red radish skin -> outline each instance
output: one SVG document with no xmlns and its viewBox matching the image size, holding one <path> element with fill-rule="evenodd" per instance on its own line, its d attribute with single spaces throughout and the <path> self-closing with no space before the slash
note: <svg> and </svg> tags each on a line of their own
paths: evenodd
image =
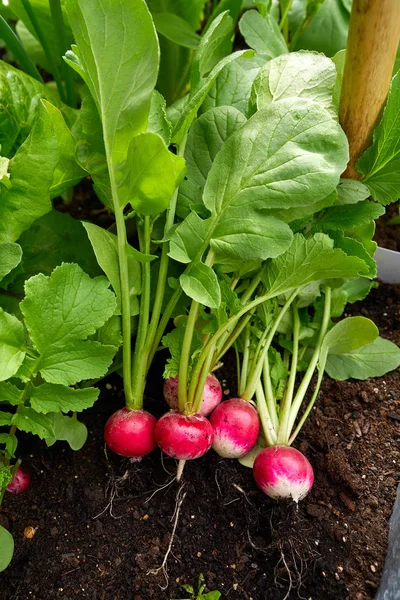
<svg viewBox="0 0 400 600">
<path fill-rule="evenodd" d="M 6 491 L 13 494 L 18 494 L 25 491 L 30 485 L 31 477 L 28 473 L 24 472 L 20 467 L 18 467 L 10 484 L 6 487 Z"/>
<path fill-rule="evenodd" d="M 225 458 L 239 458 L 247 454 L 255 446 L 259 432 L 259 420 L 257 411 L 249 402 L 240 398 L 234 398 L 229 400 L 225 401 L 215 408 L 210 417 L 210 421 L 214 431 L 214 440 L 212 446 L 215 451 L 221 456 Z"/>
<path fill-rule="evenodd" d="M 207 416 L 221 403 L 222 397 L 222 388 L 217 378 L 211 373 L 207 378 L 205 384 L 202 405 L 198 414 L 203 416 Z M 168 405 L 172 409 L 178 409 L 178 377 L 172 377 L 165 380 L 163 389 L 164 397 Z"/>
<path fill-rule="evenodd" d="M 124 407 L 113 414 L 106 423 L 104 431 L 104 438 L 106 443 L 110 450 L 122 456 L 134 458 L 140 458 L 152 451 L 156 447 L 155 434 L 156 418 L 148 412 L 142 409 L 138 410 L 130 410 Z"/>
<path fill-rule="evenodd" d="M 276 500 L 292 498 L 296 503 L 305 497 L 312 487 L 314 479 L 313 469 L 307 458 L 300 452 L 294 448 L 283 445 L 269 447 L 261 451 L 257 456 L 254 463 L 253 470 L 254 477 L 257 484 L 264 493 Z"/>
<path fill-rule="evenodd" d="M 212 427 L 207 419 L 199 414 L 187 416 L 182 414 L 177 411 L 170 411 L 162 416 L 159 420 L 156 427 L 155 434 L 157 443 L 164 453 L 171 457 L 181 460 L 190 460 L 198 458 L 205 454 L 210 448 L 212 444 L 214 435 Z"/>
</svg>

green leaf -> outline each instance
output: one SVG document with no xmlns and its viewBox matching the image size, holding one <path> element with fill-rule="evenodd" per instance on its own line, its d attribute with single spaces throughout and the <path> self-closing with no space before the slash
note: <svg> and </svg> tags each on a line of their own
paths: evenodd
<svg viewBox="0 0 400 600">
<path fill-rule="evenodd" d="M 93 337 L 93 340 L 107 346 L 113 346 L 117 349 L 122 343 L 121 324 L 121 320 L 118 316 L 114 315 L 100 328 L 98 329 L 96 333 Z"/>
<path fill-rule="evenodd" d="M 227 106 L 210 109 L 193 122 L 188 135 L 185 151 L 185 157 L 187 169 L 187 177 L 181 184 L 179 190 L 177 211 L 181 217 L 185 217 L 189 213 L 190 207 L 193 203 L 200 203 L 207 177 L 215 157 L 227 139 L 246 122 L 245 117 L 237 109 Z"/>
<path fill-rule="evenodd" d="M 22 256 L 22 251 L 21 246 L 15 243 L 6 243 L 4 244 L 0 244 L 0 281 L 13 269 L 21 262 Z"/>
<path fill-rule="evenodd" d="M 94 189 L 101 202 L 111 210 L 114 210 L 112 199 L 111 185 L 107 165 L 101 120 L 94 101 L 89 93 L 83 97 L 82 104 L 79 114 L 81 128 L 77 150 L 76 157 L 80 165 L 89 173 L 93 180 L 94 185 Z"/>
<path fill-rule="evenodd" d="M 326 209 L 324 214 L 313 226 L 314 230 L 326 231 L 332 229 L 337 229 L 346 230 L 350 228 L 366 224 L 384 214 L 385 210 L 381 205 L 365 200 L 356 203 L 330 207 Z"/>
<path fill-rule="evenodd" d="M 364 200 L 368 198 L 370 194 L 368 187 L 364 184 L 362 182 L 350 179 L 341 179 L 337 189 L 338 195 L 335 205 L 340 205 L 355 204 Z"/>
<path fill-rule="evenodd" d="M 85 170 L 80 166 L 75 157 L 77 145 L 76 141 L 67 125 L 61 112 L 55 107 L 43 100 L 43 102 L 51 115 L 54 132 L 60 152 L 60 157 L 56 166 L 50 191 L 52 199 L 57 197 L 81 181 L 87 174 Z"/>
<path fill-rule="evenodd" d="M 12 457 L 14 457 L 18 445 L 18 441 L 16 436 L 13 434 L 2 433 L 1 435 L 0 433 L 0 443 L 5 445 L 6 452 Z M 0 487 L 1 489 L 1 485 L 0 483 Z"/>
<path fill-rule="evenodd" d="M 268 62 L 262 67 L 254 81 L 251 98 L 251 102 L 259 109 L 271 103 L 288 98 L 305 98 L 313 101 L 335 114 L 332 103 L 333 88 L 336 80 L 336 71 L 333 62 L 325 56 L 309 52 L 298 52 L 283 55 Z"/>
<path fill-rule="evenodd" d="M 337 76 L 333 93 L 333 102 L 337 112 L 339 112 L 340 100 L 344 70 L 346 55 L 346 50 L 344 49 L 336 53 L 332 58 L 333 61 L 336 67 Z"/>
<path fill-rule="evenodd" d="M 379 333 L 378 328 L 371 320 L 361 316 L 356 316 L 344 319 L 335 325 L 326 335 L 322 345 L 321 354 L 327 353 L 333 355 L 338 355 L 351 352 L 371 343 L 378 337 Z"/>
<path fill-rule="evenodd" d="M 329 232 L 329 236 L 334 240 L 334 244 L 336 248 L 340 248 L 349 256 L 357 256 L 365 262 L 369 268 L 368 272 L 366 273 L 368 277 L 372 278 L 376 277 L 377 267 L 375 261 L 371 257 L 363 245 L 363 244 L 358 241 L 346 236 L 340 230 L 337 230 Z"/>
<path fill-rule="evenodd" d="M 368 268 L 364 261 L 357 257 L 347 256 L 340 248 L 333 248 L 333 241 L 328 236 L 318 233 L 308 240 L 300 234 L 296 234 L 292 244 L 286 252 L 277 258 L 270 261 L 266 269 L 263 279 L 267 292 L 271 297 L 280 295 L 318 280 L 351 277 L 356 277 L 368 273 Z"/>
<path fill-rule="evenodd" d="M 38 413 L 32 408 L 21 406 L 18 412 L 13 415 L 12 424 L 21 431 L 38 435 L 41 439 L 45 439 L 49 437 L 54 437 L 54 432 L 51 420 L 46 415 Z"/>
<path fill-rule="evenodd" d="M 41 103 L 40 99 L 45 99 L 55 106 L 61 109 L 61 103 L 56 94 L 48 87 L 7 63 L 0 60 L 0 92 L 1 96 L 0 113 L 0 142 L 2 154 L 10 158 L 12 157 L 30 133 L 36 118 Z"/>
<path fill-rule="evenodd" d="M 300 34 L 293 50 L 302 49 L 312 50 L 321 52 L 328 56 L 332 56 L 342 49 L 346 48 L 350 15 L 343 5 L 342 0 L 324 0 L 324 1 L 317 14 L 312 18 L 311 22 L 306 28 L 304 32 Z M 291 31 L 295 31 L 302 20 L 305 12 L 305 3 L 301 0 L 294 0 L 293 7 L 289 19 L 289 26 Z"/>
<path fill-rule="evenodd" d="M 254 79 L 258 73 L 260 68 L 265 62 L 265 58 L 258 55 L 254 57 L 241 57 L 231 62 L 224 67 L 214 82 L 199 111 L 203 113 L 212 108 L 216 107 L 229 106 L 237 109 L 245 115 L 248 113 L 248 106 L 250 94 Z"/>
<path fill-rule="evenodd" d="M 14 415 L 11 413 L 6 412 L 4 411 L 0 411 L 0 426 L 7 426 L 12 424 L 12 422 Z"/>
<path fill-rule="evenodd" d="M 94 403 L 97 399 L 99 394 L 99 389 L 93 388 L 74 389 L 61 385 L 50 383 L 45 383 L 32 389 L 30 396 L 30 400 L 32 408 L 39 413 L 45 414 L 55 412 L 79 412 L 85 409 L 92 407 Z M 46 437 L 54 437 L 54 435 L 50 435 Z"/>
<path fill-rule="evenodd" d="M 342 380 L 353 378 L 364 380 L 370 377 L 379 377 L 392 370 L 396 369 L 400 364 L 400 350 L 398 346 L 388 340 L 379 337 L 371 343 L 352 351 L 334 355 L 329 354 L 327 360 L 325 370 L 332 379 Z"/>
<path fill-rule="evenodd" d="M 0 382 L 0 402 L 5 402 L 12 405 L 17 405 L 21 402 L 22 392 L 21 390 L 11 383 L 3 381 L 4 382 Z"/>
<path fill-rule="evenodd" d="M 161 94 L 156 90 L 152 93 L 148 124 L 148 131 L 152 132 L 159 135 L 167 146 L 170 144 L 172 129 L 172 125 L 167 117 L 166 104 L 165 100 Z"/>
<path fill-rule="evenodd" d="M 187 22 L 176 14 L 165 12 L 161 13 L 153 13 L 153 19 L 157 32 L 165 37 L 169 40 L 181 46 L 192 49 L 197 49 L 201 39 L 199 35 L 198 36 Z"/>
<path fill-rule="evenodd" d="M 179 118 L 174 126 L 172 136 L 172 141 L 179 144 L 187 133 L 191 124 L 195 118 L 199 109 L 206 97 L 213 83 L 224 67 L 232 61 L 242 56 L 251 56 L 248 51 L 237 51 L 222 59 L 212 70 L 208 75 L 201 83 L 195 93 L 190 97 L 188 101 L 184 106 Z"/>
<path fill-rule="evenodd" d="M 29 0 L 40 27 L 45 34 L 48 46 L 57 64 L 60 66 L 61 62 L 60 49 L 60 41 L 58 38 L 57 32 L 52 19 L 49 2 L 45 0 Z M 17 17 L 23 21 L 26 27 L 36 40 L 36 32 L 21 0 L 9 0 L 9 6 Z M 73 41 L 72 33 L 64 12 L 64 32 L 67 47 L 69 47 Z M 46 70 L 51 73 L 52 72 L 47 62 L 48 67 Z M 62 5 L 66 4 L 62 1 Z"/>
<path fill-rule="evenodd" d="M 118 166 L 119 171 L 118 178 L 119 196 L 122 200 L 122 208 L 129 203 L 136 212 L 145 215 L 159 214 L 168 207 L 172 196 L 184 175 L 186 161 L 170 152 L 161 137 L 151 132 L 146 132 L 134 137 L 128 148 L 126 161 Z"/>
<path fill-rule="evenodd" d="M 192 267 L 189 273 L 183 273 L 180 278 L 180 282 L 183 290 L 188 296 L 203 305 L 212 308 L 217 308 L 221 302 L 221 293 L 217 276 L 211 267 L 201 262 L 196 262 Z"/>
<path fill-rule="evenodd" d="M 57 441 L 67 441 L 72 450 L 77 451 L 81 449 L 86 442 L 88 434 L 86 426 L 75 418 L 63 415 L 59 413 L 53 413 L 55 414 L 49 415 L 52 421 L 55 434 L 53 438 L 45 439 L 48 446 L 52 445 Z"/>
<path fill-rule="evenodd" d="M 156 32 L 148 9 L 144 0 L 132 0 L 126 2 L 111 0 L 67 0 L 67 12 L 77 46 L 66 53 L 66 60 L 83 78 L 88 86 L 99 111 L 104 129 L 104 140 L 110 154 L 117 163 L 125 159 L 127 147 L 134 136 L 146 130 L 152 93 L 156 83 L 159 60 L 159 50 Z"/>
<path fill-rule="evenodd" d="M 81 341 L 76 340 L 66 345 L 62 344 L 60 347 L 52 346 L 50 354 L 41 358 L 39 369 L 41 374 L 45 381 L 56 384 L 73 385 L 83 380 L 102 378 L 106 374 L 116 352 L 117 348 L 113 346 L 103 345 L 95 341 Z"/>
<path fill-rule="evenodd" d="M 117 236 L 108 231 L 93 224 L 84 222 L 82 223 L 85 228 L 94 251 L 99 265 L 107 276 L 115 292 L 117 300 L 116 314 L 121 314 L 121 297 L 119 267 L 118 248 L 118 243 Z M 128 262 L 129 282 L 131 297 L 131 315 L 136 314 L 136 307 L 135 296 L 141 293 L 141 268 L 132 247 L 128 245 Z"/>
<path fill-rule="evenodd" d="M 257 11 L 251 10 L 244 13 L 239 23 L 239 28 L 248 46 L 252 48 L 259 54 L 271 59 L 288 52 L 288 49 L 284 38 L 275 19 L 269 13 L 264 17 Z"/>
<path fill-rule="evenodd" d="M 102 277 L 92 279 L 82 271 L 78 265 L 72 264 L 64 264 L 55 269 L 50 277 L 39 274 L 28 280 L 25 285 L 26 296 L 20 306 L 32 340 L 39 352 L 43 354 L 47 351 L 47 356 L 51 356 L 51 346 L 65 344 L 74 340 L 84 339 L 91 335 L 108 320 L 115 310 L 116 302 L 114 294 L 108 288 L 108 281 Z"/>
<path fill-rule="evenodd" d="M 224 12 L 214 19 L 209 27 L 204 34 L 198 47 L 193 57 L 190 76 L 190 97 L 194 94 L 201 85 L 204 79 L 217 64 L 225 57 L 231 53 L 232 47 L 232 38 L 234 27 L 233 21 L 228 12 Z"/>
<path fill-rule="evenodd" d="M 384 205 L 396 201 L 400 195 L 400 71 L 393 78 L 385 109 L 379 123 L 374 132 L 372 145 L 366 150 L 357 163 L 356 167 L 365 177 L 364 181 L 367 185 L 374 199 Z"/>
<path fill-rule="evenodd" d="M 169 349 L 171 357 L 167 359 L 163 376 L 166 379 L 170 377 L 176 377 L 178 374 L 182 348 L 185 331 L 185 325 L 177 327 L 163 337 L 162 342 L 163 346 Z M 194 358 L 203 347 L 202 341 L 196 331 L 192 339 L 190 354 L 190 362 L 191 364 Z"/>
<path fill-rule="evenodd" d="M 25 335 L 24 328 L 21 322 L 14 316 L 5 312 L 4 310 L 0 308 L 0 381 L 3 381 L 11 377 L 17 372 L 23 361 L 25 356 Z"/>
<path fill-rule="evenodd" d="M 38 110 L 36 120 L 30 134 L 10 162 L 10 173 L 11 189 L 0 187 L 0 243 L 15 241 L 37 219 L 51 210 L 50 193 L 55 168 L 58 163 L 59 155 L 58 141 L 55 132 L 55 122 L 59 114 L 56 108 L 47 103 L 42 102 Z M 34 201 L 31 200 L 34 193 Z"/>
<path fill-rule="evenodd" d="M 10 563 L 12 559 L 14 551 L 14 541 L 12 536 L 9 531 L 0 525 L 0 572 L 4 571 Z"/>
<path fill-rule="evenodd" d="M 204 204 L 213 213 L 218 212 L 227 204 L 248 209 L 255 205 L 264 211 L 273 208 L 306 206 L 323 199 L 337 187 L 340 175 L 347 163 L 348 158 L 347 141 L 339 125 L 325 109 L 305 99 L 298 99 L 294 102 L 288 99 L 273 103 L 257 112 L 240 130 L 230 137 L 216 158 L 211 169 L 204 192 Z"/>
<path fill-rule="evenodd" d="M 52 210 L 38 220 L 26 231 L 22 235 L 19 240 L 23 253 L 22 272 L 13 283 L 11 290 L 19 294 L 24 293 L 23 284 L 26 279 L 40 272 L 50 276 L 54 268 L 58 266 L 63 262 L 77 262 L 85 272 L 92 276 L 100 275 L 101 271 L 85 231 L 81 223 L 67 214 Z"/>
</svg>

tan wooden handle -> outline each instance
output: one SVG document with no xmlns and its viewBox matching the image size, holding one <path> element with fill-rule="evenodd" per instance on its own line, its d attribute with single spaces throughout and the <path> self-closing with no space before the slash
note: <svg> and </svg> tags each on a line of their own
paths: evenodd
<svg viewBox="0 0 400 600">
<path fill-rule="evenodd" d="M 350 159 L 343 177 L 360 179 L 361 175 L 354 168 L 359 157 L 372 140 L 373 130 L 379 118 L 387 96 L 400 37 L 400 0 L 353 0 L 340 104 L 340 121 L 349 141 Z"/>
</svg>

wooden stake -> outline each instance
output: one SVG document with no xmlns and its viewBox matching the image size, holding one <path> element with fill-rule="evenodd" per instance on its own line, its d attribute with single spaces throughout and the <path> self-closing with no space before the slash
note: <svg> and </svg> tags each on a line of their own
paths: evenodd
<svg viewBox="0 0 400 600">
<path fill-rule="evenodd" d="M 359 157 L 371 142 L 373 130 L 381 114 L 388 92 L 400 36 L 400 0 L 353 0 L 340 104 L 340 122 L 349 140 L 350 152 L 350 160 L 343 176 L 360 180 L 361 176 L 354 167 Z"/>
</svg>

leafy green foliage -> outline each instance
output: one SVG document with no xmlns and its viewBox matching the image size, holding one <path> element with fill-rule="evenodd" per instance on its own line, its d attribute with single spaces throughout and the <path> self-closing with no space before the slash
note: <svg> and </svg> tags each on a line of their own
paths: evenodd
<svg viewBox="0 0 400 600">
<path fill-rule="evenodd" d="M 161 338 L 163 346 L 169 349 L 170 356 L 167 360 L 163 376 L 166 379 L 170 377 L 175 377 L 178 375 L 183 341 L 185 333 L 185 324 L 183 324 Z M 198 334 L 196 333 L 193 337 L 190 352 L 190 362 L 193 362 L 193 360 L 202 347 L 202 343 Z"/>
<path fill-rule="evenodd" d="M 94 388 L 75 389 L 69 388 L 64 385 L 60 385 L 49 383 L 45 383 L 33 388 L 29 395 L 31 406 L 36 412 L 46 414 L 54 412 L 65 412 L 65 406 L 68 406 L 68 411 L 79 412 L 92 406 L 96 400 L 99 394 L 99 390 Z"/>
<path fill-rule="evenodd" d="M 349 12 L 345 7 L 342 0 L 325 0 L 321 4 L 321 0 L 294 0 L 292 9 L 289 18 L 289 23 L 291 31 L 296 31 L 299 26 L 305 25 L 305 29 L 299 36 L 293 50 L 303 49 L 321 52 L 328 56 L 332 56 L 342 49 L 346 48 L 348 30 L 350 18 Z M 307 5 L 319 4 L 319 11 L 314 15 L 310 14 L 311 19 L 304 21 L 306 15 Z"/>
<path fill-rule="evenodd" d="M 126 158 L 126 150 L 134 136 L 146 130 L 152 93 L 156 82 L 159 59 L 159 50 L 157 38 L 151 17 L 144 0 L 132 0 L 130 3 L 110 0 L 91 0 L 83 2 L 76 0 L 67 0 L 67 12 L 77 46 L 67 52 L 66 60 L 83 78 L 88 86 L 99 112 L 103 126 L 105 146 L 114 162 L 118 163 Z M 113 47 L 118 43 L 119 65 L 116 69 Z M 132 34 L 135 41 L 132 45 Z"/>
<path fill-rule="evenodd" d="M 117 303 L 116 314 L 121 314 L 121 295 L 119 269 L 118 254 L 118 245 L 117 236 L 91 223 L 82 223 L 86 230 L 96 256 L 99 265 L 107 276 L 113 288 L 117 298 Z M 131 296 L 131 315 L 137 314 L 138 306 L 136 296 L 141 292 L 141 269 L 139 261 L 137 259 L 140 254 L 129 245 L 128 251 L 129 285 Z"/>
<path fill-rule="evenodd" d="M 221 299 L 221 295 L 217 276 L 211 267 L 201 262 L 195 262 L 189 273 L 183 273 L 181 276 L 180 281 L 183 291 L 191 298 L 207 307 L 216 308 L 220 305 Z"/>
<path fill-rule="evenodd" d="M 0 281 L 21 262 L 22 255 L 22 251 L 21 246 L 15 243 L 6 243 L 0 245 Z"/>
<path fill-rule="evenodd" d="M 162 34 L 164 37 L 180 46 L 188 48 L 195 49 L 198 47 L 201 38 L 194 32 L 189 23 L 174 13 L 162 12 L 164 13 L 153 13 L 153 20 L 158 33 Z"/>
<path fill-rule="evenodd" d="M 25 333 L 22 323 L 14 316 L 5 312 L 0 308 L 0 381 L 3 381 L 13 376 L 17 371 L 23 362 L 25 355 L 24 344 L 25 346 Z"/>
<path fill-rule="evenodd" d="M 292 244 L 288 250 L 279 257 L 269 262 L 265 271 L 263 278 L 268 295 L 277 296 L 315 281 L 338 278 L 355 277 L 368 273 L 368 266 L 359 257 L 348 256 L 339 248 L 333 248 L 333 241 L 326 235 L 318 233 L 308 240 L 300 234 L 296 234 Z"/>
<path fill-rule="evenodd" d="M 400 366 L 400 350 L 398 346 L 388 340 L 377 337 L 374 341 L 357 349 L 343 352 L 339 354 L 328 354 L 326 365 L 325 369 L 329 376 L 338 380 L 342 380 L 353 378 L 364 380 L 370 377 L 378 377 Z"/>
<path fill-rule="evenodd" d="M 153 133 L 148 132 L 135 136 L 132 140 L 128 148 L 126 161 L 119 165 L 118 180 L 119 196 L 122 200 L 123 208 L 129 202 L 133 209 L 144 215 L 158 214 L 164 211 L 168 206 L 174 191 L 179 184 L 184 174 L 185 162 L 181 157 L 176 156 L 169 151 L 161 137 Z"/>
<path fill-rule="evenodd" d="M 206 180 L 214 159 L 227 139 L 247 121 L 241 112 L 234 108 L 225 106 L 210 109 L 193 122 L 189 132 L 185 150 L 185 156 L 187 171 L 187 176 L 180 186 L 178 200 L 178 214 L 183 217 L 187 216 L 191 205 L 196 203 L 200 204 Z"/>
<path fill-rule="evenodd" d="M 288 52 L 287 46 L 284 38 L 275 19 L 269 13 L 264 17 L 258 12 L 254 10 L 250 10 L 245 12 L 239 23 L 240 30 L 248 46 L 254 49 L 256 53 L 269 59 L 274 58 Z"/>
<path fill-rule="evenodd" d="M 400 73 L 397 73 L 393 78 L 386 106 L 380 122 L 374 131 L 373 143 L 362 155 L 357 164 L 357 168 L 365 177 L 364 181 L 367 185 L 374 199 L 384 205 L 394 202 L 399 198 L 400 182 L 400 119 L 399 115 L 400 99 Z"/>
<path fill-rule="evenodd" d="M 251 102 L 259 109 L 271 103 L 288 98 L 303 98 L 308 99 L 333 112 L 332 103 L 332 96 L 336 78 L 336 71 L 333 62 L 324 56 L 309 52 L 298 52 L 280 56 L 266 63 L 260 70 L 254 81 L 251 98 Z"/>
<path fill-rule="evenodd" d="M 1 547 L 0 556 L 0 572 L 4 571 L 10 563 L 12 559 L 14 551 L 14 541 L 12 536 L 9 531 L 0 525 L 0 549 Z"/>
<path fill-rule="evenodd" d="M 56 441 L 65 441 L 68 443 L 72 450 L 77 451 L 81 449 L 87 440 L 88 432 L 86 426 L 78 420 L 75 416 L 71 417 L 57 413 L 53 413 L 51 416 L 54 433 L 54 438 L 47 438 L 45 443 L 49 446 L 53 445 Z"/>
<path fill-rule="evenodd" d="M 32 408 L 21 405 L 18 411 L 13 415 L 11 424 L 15 426 L 18 430 L 38 435 L 42 440 L 54 436 L 54 432 L 51 420 L 45 415 L 39 413 Z"/>
</svg>

